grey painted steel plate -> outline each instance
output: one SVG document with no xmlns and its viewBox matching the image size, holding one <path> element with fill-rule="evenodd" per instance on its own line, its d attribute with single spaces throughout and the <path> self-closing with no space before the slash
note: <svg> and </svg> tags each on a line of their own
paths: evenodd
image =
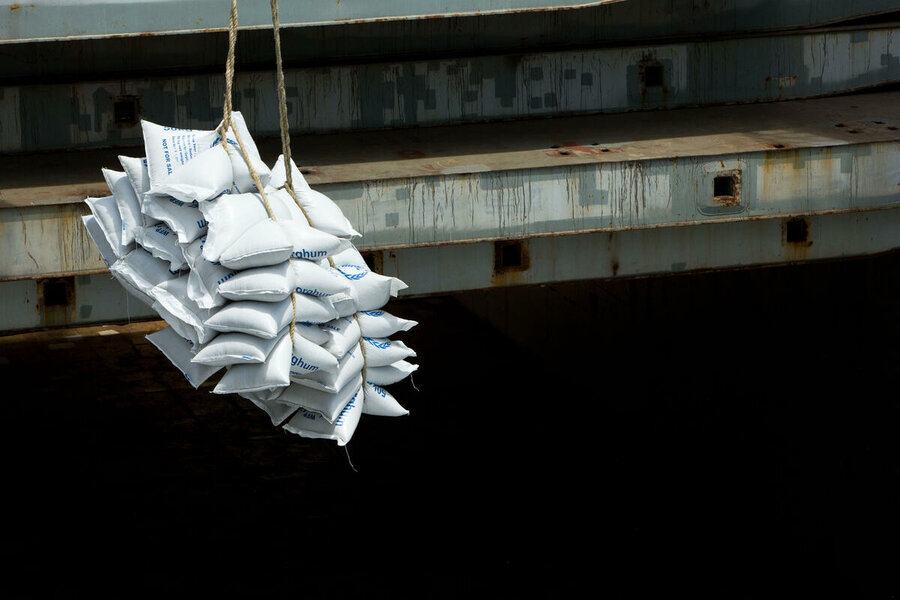
<svg viewBox="0 0 900 600">
<path fill-rule="evenodd" d="M 606 113 L 795 99 L 831 95 L 900 81 L 900 27 L 774 34 L 751 38 L 694 41 L 672 44 L 568 50 L 527 54 L 476 56 L 431 60 L 426 59 L 287 69 L 285 77 L 291 132 L 302 134 L 556 116 L 601 112 Z M 214 129 L 221 119 L 225 77 L 218 73 L 0 86 L 0 154 L 140 145 L 141 131 L 137 118 L 192 129 Z M 256 137 L 280 134 L 280 121 L 273 70 L 236 72 L 233 100 Z M 129 123 L 118 118 L 121 104 L 135 116 Z"/>
<path fill-rule="evenodd" d="M 15 2 L 0 0 L 0 41 L 17 42 L 210 31 L 227 29 L 230 4 L 227 0 L 64 0 L 34 0 L 30 2 Z M 337 23 L 381 21 L 580 8 L 625 0 L 416 0 L 412 2 L 399 2 L 395 0 L 340 0 L 336 1 L 280 2 L 279 19 L 283 26 L 305 26 Z M 271 10 L 269 0 L 243 0 L 238 3 L 239 23 L 241 28 L 271 28 Z"/>
<path fill-rule="evenodd" d="M 402 278 L 409 286 L 400 296 L 418 296 L 506 286 L 658 275 L 785 264 L 877 254 L 897 249 L 900 226 L 900 207 L 876 211 L 823 214 L 794 219 L 786 218 L 743 221 L 712 222 L 697 226 L 626 230 L 534 238 L 521 242 L 528 259 L 526 268 L 497 269 L 497 243 L 487 242 L 406 248 L 375 252 L 368 260 L 384 273 Z M 41 280 L 29 279 L 0 282 L 0 333 L 46 327 L 159 318 L 156 313 L 129 295 L 105 269 L 64 279 L 62 285 L 71 286 L 67 306 L 43 306 Z M 802 222 L 807 239 L 795 243 L 787 239 L 788 222 Z"/>
<path fill-rule="evenodd" d="M 900 91 L 804 101 L 475 125 L 428 129 L 431 140 L 421 139 L 426 131 L 390 131 L 315 137 L 294 146 L 296 154 L 319 158 L 308 174 L 311 183 L 336 201 L 363 237 L 357 246 L 387 252 L 408 248 L 468 245 L 503 239 L 533 239 L 641 229 L 682 230 L 709 223 L 754 221 L 823 214 L 879 214 L 900 204 Z M 114 151 L 74 153 L 63 160 L 47 155 L 5 157 L 0 181 L 18 184 L 0 191 L 0 280 L 95 272 L 103 266 L 78 217 L 85 212 L 84 196 L 108 194 L 98 172 L 101 166 L 116 167 Z M 745 246 L 747 264 L 756 264 L 757 245 Z M 264 147 L 264 155 L 274 160 L 273 149 Z"/>
</svg>

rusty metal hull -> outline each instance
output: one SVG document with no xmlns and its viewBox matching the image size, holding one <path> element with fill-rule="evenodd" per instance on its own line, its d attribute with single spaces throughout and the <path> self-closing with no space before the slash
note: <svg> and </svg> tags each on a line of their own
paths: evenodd
<svg viewBox="0 0 900 600">
<path fill-rule="evenodd" d="M 516 43 L 524 39 L 529 44 L 553 38 L 554 32 L 566 32 L 570 41 L 601 40 L 621 42 L 678 35 L 766 31 L 826 24 L 897 10 L 893 0 L 636 0 L 618 1 L 492 0 L 420 0 L 404 3 L 385 0 L 343 0 L 339 2 L 283 2 L 279 14 L 284 27 L 354 24 L 383 24 L 386 20 L 390 29 L 380 32 L 379 51 L 390 51 L 397 42 L 385 40 L 405 34 L 417 39 L 437 38 L 462 28 L 466 38 L 482 34 Z M 0 20 L 0 44 L 115 37 L 152 36 L 170 33 L 209 33 L 227 28 L 227 6 L 216 0 L 171 1 L 149 0 L 130 2 L 122 0 L 71 2 L 50 1 L 14 2 L 2 0 L 0 10 L 9 14 L 7 20 Z M 244 30 L 270 27 L 269 3 L 264 0 L 250 0 L 241 3 L 241 23 Z M 440 22 L 452 19 L 469 23 L 447 25 Z M 427 47 L 445 42 L 433 41 Z"/>
<path fill-rule="evenodd" d="M 900 93 L 887 93 L 769 105 L 661 112 L 640 116 L 641 128 L 611 115 L 536 122 L 534 129 L 517 124 L 471 126 L 456 137 L 443 135 L 406 160 L 396 160 L 411 139 L 392 132 L 368 135 L 362 149 L 380 147 L 384 162 L 372 161 L 370 151 L 349 152 L 338 136 L 329 164 L 318 166 L 308 179 L 338 203 L 364 237 L 360 245 L 372 250 L 595 232 L 656 228 L 676 229 L 709 222 L 740 221 L 886 209 L 900 204 Z M 17 176 L 25 187 L 0 188 L 0 280 L 95 271 L 104 268 L 81 224 L 84 187 L 75 185 L 69 203 L 58 203 L 59 188 L 51 185 L 47 192 L 23 169 Z M 600 142 L 575 141 L 553 144 L 553 135 L 566 136 L 575 131 Z M 518 137 L 497 135 L 498 131 L 515 132 Z M 44 193 L 51 197 L 45 202 L 34 200 Z"/>
<path fill-rule="evenodd" d="M 834 95 L 900 81 L 900 40 L 894 27 L 713 40 L 629 47 L 584 49 L 524 54 L 357 64 L 320 68 L 290 69 L 285 73 L 291 132 L 301 134 L 435 125 L 593 113 L 611 113 L 739 103 L 764 102 Z M 139 118 L 199 129 L 215 128 L 220 118 L 223 80 L 220 73 L 172 77 L 133 78 L 48 85 L 9 85 L 0 91 L 0 154 L 141 145 Z M 275 81 L 273 72 L 238 72 L 235 83 L 235 103 L 256 135 L 278 135 L 279 113 L 274 98 Z M 130 122 L 122 118 L 123 107 L 134 112 Z"/>
<path fill-rule="evenodd" d="M 75 39 L 224 30 L 228 25 L 228 4 L 215 0 L 193 0 L 189 3 L 176 0 L 146 0 L 138 2 L 127 0 L 37 0 L 27 3 L 12 2 L 1 0 L 0 10 L 6 13 L 8 18 L 0 22 L 0 38 L 8 42 L 30 42 L 61 39 Z M 302 26 L 317 26 L 348 22 L 388 21 L 486 14 L 500 14 L 580 8 L 605 4 L 623 0 L 417 0 L 413 2 L 393 2 L 389 0 L 344 0 L 336 2 L 284 2 L 279 9 L 279 19 L 285 27 Z M 268 0 L 248 0 L 240 4 L 240 28 L 271 28 L 271 14 Z"/>
<path fill-rule="evenodd" d="M 774 218 L 724 222 L 710 222 L 687 227 L 665 227 L 539 237 L 514 241 L 522 260 L 516 264 L 504 264 L 511 254 L 503 249 L 503 242 L 480 242 L 379 250 L 367 255 L 370 262 L 385 273 L 400 277 L 411 286 L 400 295 L 418 296 L 502 286 L 529 285 L 571 281 L 681 274 L 712 270 L 770 266 L 871 255 L 900 249 L 900 206 L 876 211 L 833 213 L 793 218 Z M 153 311 L 131 298 L 107 272 L 63 278 L 0 281 L 0 332 L 59 326 L 158 318 Z M 64 287 L 68 299 L 66 305 L 47 305 L 44 299 L 46 286 Z M 804 239 L 791 240 L 792 223 L 803 222 Z"/>
</svg>

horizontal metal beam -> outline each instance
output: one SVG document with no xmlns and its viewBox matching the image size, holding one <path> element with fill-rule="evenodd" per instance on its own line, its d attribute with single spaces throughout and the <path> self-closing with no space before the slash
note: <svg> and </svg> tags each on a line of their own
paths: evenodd
<svg viewBox="0 0 900 600">
<path fill-rule="evenodd" d="M 622 231 L 646 228 L 679 228 L 708 222 L 744 221 L 786 216 L 870 211 L 900 204 L 900 141 L 871 144 L 745 153 L 718 156 L 607 163 L 386 180 L 319 187 L 323 192 L 336 200 L 363 236 L 358 245 L 368 249 L 391 249 L 499 239 L 536 237 L 599 231 Z M 82 203 L 1 209 L 0 214 L 0 279 L 36 277 L 101 269 L 102 263 L 79 218 L 87 210 Z"/>
<path fill-rule="evenodd" d="M 677 163 L 689 157 L 716 157 L 755 153 L 772 153 L 771 160 L 801 160 L 788 151 L 900 141 L 900 93 L 894 91 L 814 100 L 609 115 L 599 115 L 457 126 L 298 137 L 293 140 L 293 153 L 310 183 L 333 195 L 354 219 L 364 199 L 375 197 L 365 187 L 387 186 L 379 198 L 390 203 L 395 196 L 389 186 L 431 189 L 431 179 L 443 175 L 448 183 L 467 175 L 471 181 L 489 181 L 492 172 L 538 170 L 563 185 L 565 169 L 588 165 L 611 172 L 615 163 L 655 160 Z M 142 148 L 4 157 L 0 164 L 0 209 L 82 202 L 85 197 L 108 193 L 99 168 L 120 169 L 117 154 L 140 155 Z M 271 165 L 279 154 L 280 142 L 261 138 L 258 145 Z M 398 180 L 391 184 L 377 183 L 387 180 Z M 486 183 L 485 189 L 498 189 Z"/>
<path fill-rule="evenodd" d="M 228 26 L 230 3 L 222 0 L 79 0 L 33 0 L 27 3 L 0 0 L 0 12 L 9 18 L 0 19 L 0 40 L 16 42 L 223 30 Z M 568 9 L 599 5 L 624 0 L 416 0 L 412 2 L 397 2 L 390 0 L 343 0 L 335 2 L 282 2 L 279 8 L 279 20 L 284 27 L 325 25 L 334 23 L 397 20 Z M 239 5 L 239 24 L 242 29 L 271 28 L 272 18 L 269 0 L 243 0 Z"/>
<path fill-rule="evenodd" d="M 900 92 L 889 92 L 809 101 L 647 113 L 614 117 L 608 115 L 451 128 L 408 159 L 392 160 L 407 148 L 396 141 L 411 139 L 396 131 L 366 134 L 368 142 L 330 155 L 333 163 L 320 165 L 308 178 L 337 202 L 364 237 L 356 244 L 371 255 L 373 265 L 408 282 L 410 294 L 431 294 L 486 287 L 750 266 L 863 255 L 900 248 Z M 82 196 L 68 202 L 31 202 L 40 186 L 1 190 L 8 201 L 0 211 L 0 287 L 4 291 L 0 330 L 113 320 L 141 314 L 111 282 L 79 218 L 86 210 Z M 45 306 L 40 299 L 45 282 L 55 279 L 67 292 L 54 298 L 100 298 Z M 83 294 L 78 286 L 100 285 Z M 33 170 L 18 181 L 34 180 Z"/>
<path fill-rule="evenodd" d="M 886 210 L 699 224 L 691 227 L 652 228 L 539 237 L 511 242 L 483 242 L 374 251 L 369 260 L 383 272 L 401 278 L 411 287 L 401 292 L 401 296 L 420 296 L 494 287 L 658 275 L 787 264 L 875 254 L 900 249 L 900 206 Z M 0 332 L 59 326 L 158 318 L 153 311 L 133 300 L 107 272 L 45 280 L 0 281 Z M 55 304 L 47 304 L 52 291 Z"/>
<path fill-rule="evenodd" d="M 431 60 L 416 60 L 287 70 L 285 75 L 291 132 L 301 134 L 418 126 L 593 113 L 607 113 L 796 99 L 831 95 L 900 82 L 900 29 L 893 27 L 669 44 Z M 0 89 L 0 153 L 11 153 L 127 146 L 141 143 L 140 118 L 186 128 L 211 129 L 217 125 L 222 113 L 223 79 L 220 73 L 44 85 L 7 86 Z M 280 122 L 273 71 L 237 73 L 233 100 L 256 136 L 278 135 Z"/>
<path fill-rule="evenodd" d="M 620 42 L 691 35 L 732 34 L 802 28 L 857 19 L 898 10 L 895 0 L 638 0 L 613 2 L 576 10 L 509 12 L 516 6 L 527 8 L 526 3 L 510 0 L 504 4 L 479 0 L 427 0 L 403 3 L 386 0 L 344 0 L 340 2 L 282 2 L 281 21 L 285 26 L 353 23 L 352 28 L 340 33 L 349 48 L 337 51 L 337 56 L 395 53 L 413 53 L 494 48 L 528 47 L 536 44 Z M 1 0 L 0 11 L 8 12 L 8 19 L 0 19 L 0 44 L 102 38 L 120 39 L 135 36 L 148 40 L 166 33 L 205 33 L 222 31 L 227 25 L 227 0 L 168 1 L 164 4 L 153 0 L 80 2 L 81 7 L 50 0 L 17 3 Z M 266 0 L 241 0 L 240 17 L 243 29 L 264 28 L 270 23 L 269 4 Z M 527 6 L 565 7 L 597 3 L 536 0 Z M 460 18 L 407 18 L 435 11 L 443 16 L 477 14 Z M 336 55 L 327 39 L 317 38 L 327 49 L 322 59 Z M 499 14 L 484 14 L 490 8 L 507 11 Z M 305 51 L 310 56 L 319 56 L 315 47 Z M 138 58 L 154 57 L 152 49 Z M 321 27 L 297 27 L 314 30 L 329 29 Z M 165 52 L 158 57 L 165 63 Z"/>
<path fill-rule="evenodd" d="M 284 65 L 320 67 L 356 62 L 389 61 L 413 56 L 420 60 L 441 60 L 454 57 L 521 53 L 620 45 L 648 45 L 654 43 L 758 36 L 767 32 L 835 28 L 892 19 L 898 9 L 896 0 L 786 0 L 764 2 L 756 0 L 638 0 L 574 10 L 512 13 L 469 17 L 336 24 L 325 27 L 286 27 L 281 35 Z M 124 36 L 99 39 L 67 39 L 38 43 L 0 43 L 0 85 L 31 83 L 52 83 L 125 79 L 204 72 L 220 73 L 226 60 L 227 33 L 198 31 L 189 34 Z M 239 37 L 236 58 L 237 72 L 272 68 L 274 54 L 271 30 L 245 30 Z"/>
</svg>

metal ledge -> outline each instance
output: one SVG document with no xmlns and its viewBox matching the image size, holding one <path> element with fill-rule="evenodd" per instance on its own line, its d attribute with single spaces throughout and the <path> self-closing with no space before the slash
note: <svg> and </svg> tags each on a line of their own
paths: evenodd
<svg viewBox="0 0 900 600">
<path fill-rule="evenodd" d="M 9 16 L 0 20 L 0 41 L 16 42 L 198 32 L 213 32 L 227 29 L 230 3 L 225 0 L 71 0 L 34 0 L 30 2 L 13 2 L 1 0 L 0 13 Z M 396 2 L 389 0 L 340 0 L 335 2 L 282 2 L 279 8 L 279 20 L 284 27 L 325 25 L 339 23 L 401 20 L 571 9 L 624 1 L 613 0 L 419 0 L 412 2 Z M 244 0 L 238 5 L 240 29 L 271 28 L 271 12 L 269 0 Z"/>
<path fill-rule="evenodd" d="M 392 252 L 449 246 L 475 246 L 499 240 L 540 240 L 586 234 L 660 230 L 679 232 L 714 223 L 780 223 L 784 218 L 841 215 L 880 223 L 900 202 L 900 91 L 817 100 L 611 116 L 598 116 L 305 138 L 294 146 L 300 156 L 317 156 L 317 165 L 307 166 L 309 181 L 335 200 L 363 236 L 357 245 L 372 251 Z M 4 159 L 0 181 L 19 184 L 0 190 L 0 280 L 78 274 L 103 268 L 80 220 L 84 196 L 106 194 L 105 184 L 98 183 L 100 166 L 116 167 L 114 155 L 94 152 Z M 865 254 L 871 247 L 862 236 L 837 236 L 842 254 Z M 780 239 L 757 246 L 741 237 L 744 264 L 757 264 L 759 252 Z M 879 232 L 879 249 L 898 245 L 897 229 Z M 653 248 L 635 258 L 649 265 L 661 259 Z M 704 252 L 719 256 L 724 248 L 706 246 Z M 278 148 L 263 144 L 264 153 L 272 157 Z M 475 275 L 463 268 L 463 278 Z"/>
<path fill-rule="evenodd" d="M 573 281 L 678 274 L 716 270 L 769 266 L 879 254 L 897 249 L 900 226 L 900 207 L 865 213 L 840 213 L 788 218 L 712 223 L 691 227 L 676 227 L 539 237 L 511 242 L 483 242 L 374 251 L 368 259 L 381 272 L 399 277 L 411 286 L 400 294 L 405 297 L 440 294 L 502 286 L 532 285 Z M 159 318 L 154 312 L 131 297 L 107 272 L 44 280 L 0 281 L 0 333 L 40 328 Z M 65 288 L 65 304 L 47 304 L 50 287 Z M 803 239 L 791 239 L 791 224 L 802 224 Z"/>
<path fill-rule="evenodd" d="M 598 113 L 613 113 L 825 97 L 900 82 L 900 27 L 894 26 L 828 32 L 806 31 L 744 39 L 709 40 L 661 45 L 572 50 L 524 54 L 459 57 L 437 60 L 420 58 L 398 61 L 285 70 L 285 82 L 291 132 L 300 135 L 455 124 Z M 0 86 L 0 153 L 9 154 L 128 146 L 140 142 L 139 118 L 195 129 L 213 129 L 221 119 L 224 79 L 220 70 L 212 73 L 144 77 L 132 75 L 113 79 Z M 237 72 L 232 98 L 256 136 L 280 135 L 280 115 L 273 95 L 276 88 L 273 70 Z"/>
<path fill-rule="evenodd" d="M 665 160 L 766 152 L 777 160 L 779 152 L 900 141 L 900 92 L 882 92 L 821 99 L 610 115 L 597 115 L 412 129 L 376 131 L 295 137 L 292 142 L 292 153 L 312 186 L 353 184 L 357 187 L 374 182 L 533 169 L 547 169 L 653 160 Z M 142 155 L 141 147 L 93 151 L 7 156 L 0 162 L 0 208 L 14 208 L 83 202 L 85 197 L 108 194 L 100 169 L 104 167 L 120 170 L 117 154 Z M 272 164 L 280 151 L 280 141 L 269 138 L 257 141 L 264 157 Z"/>
</svg>

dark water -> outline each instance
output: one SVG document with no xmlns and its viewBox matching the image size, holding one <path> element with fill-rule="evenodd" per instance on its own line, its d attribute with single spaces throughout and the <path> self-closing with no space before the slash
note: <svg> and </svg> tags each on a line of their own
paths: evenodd
<svg viewBox="0 0 900 600">
<path fill-rule="evenodd" d="M 5 511 L 0 592 L 13 598 L 129 597 L 537 598 L 900 598 L 900 398 L 898 391 L 898 254 L 868 260 L 662 279 L 572 285 L 391 302 L 387 309 L 422 323 L 402 337 L 419 352 L 420 372 L 391 390 L 412 414 L 399 420 L 364 416 L 347 453 L 330 442 L 306 440 L 274 430 L 264 415 L 244 400 L 191 390 L 139 333 L 0 342 L 4 437 Z M 494 328 L 466 308 L 493 315 Z"/>
</svg>

